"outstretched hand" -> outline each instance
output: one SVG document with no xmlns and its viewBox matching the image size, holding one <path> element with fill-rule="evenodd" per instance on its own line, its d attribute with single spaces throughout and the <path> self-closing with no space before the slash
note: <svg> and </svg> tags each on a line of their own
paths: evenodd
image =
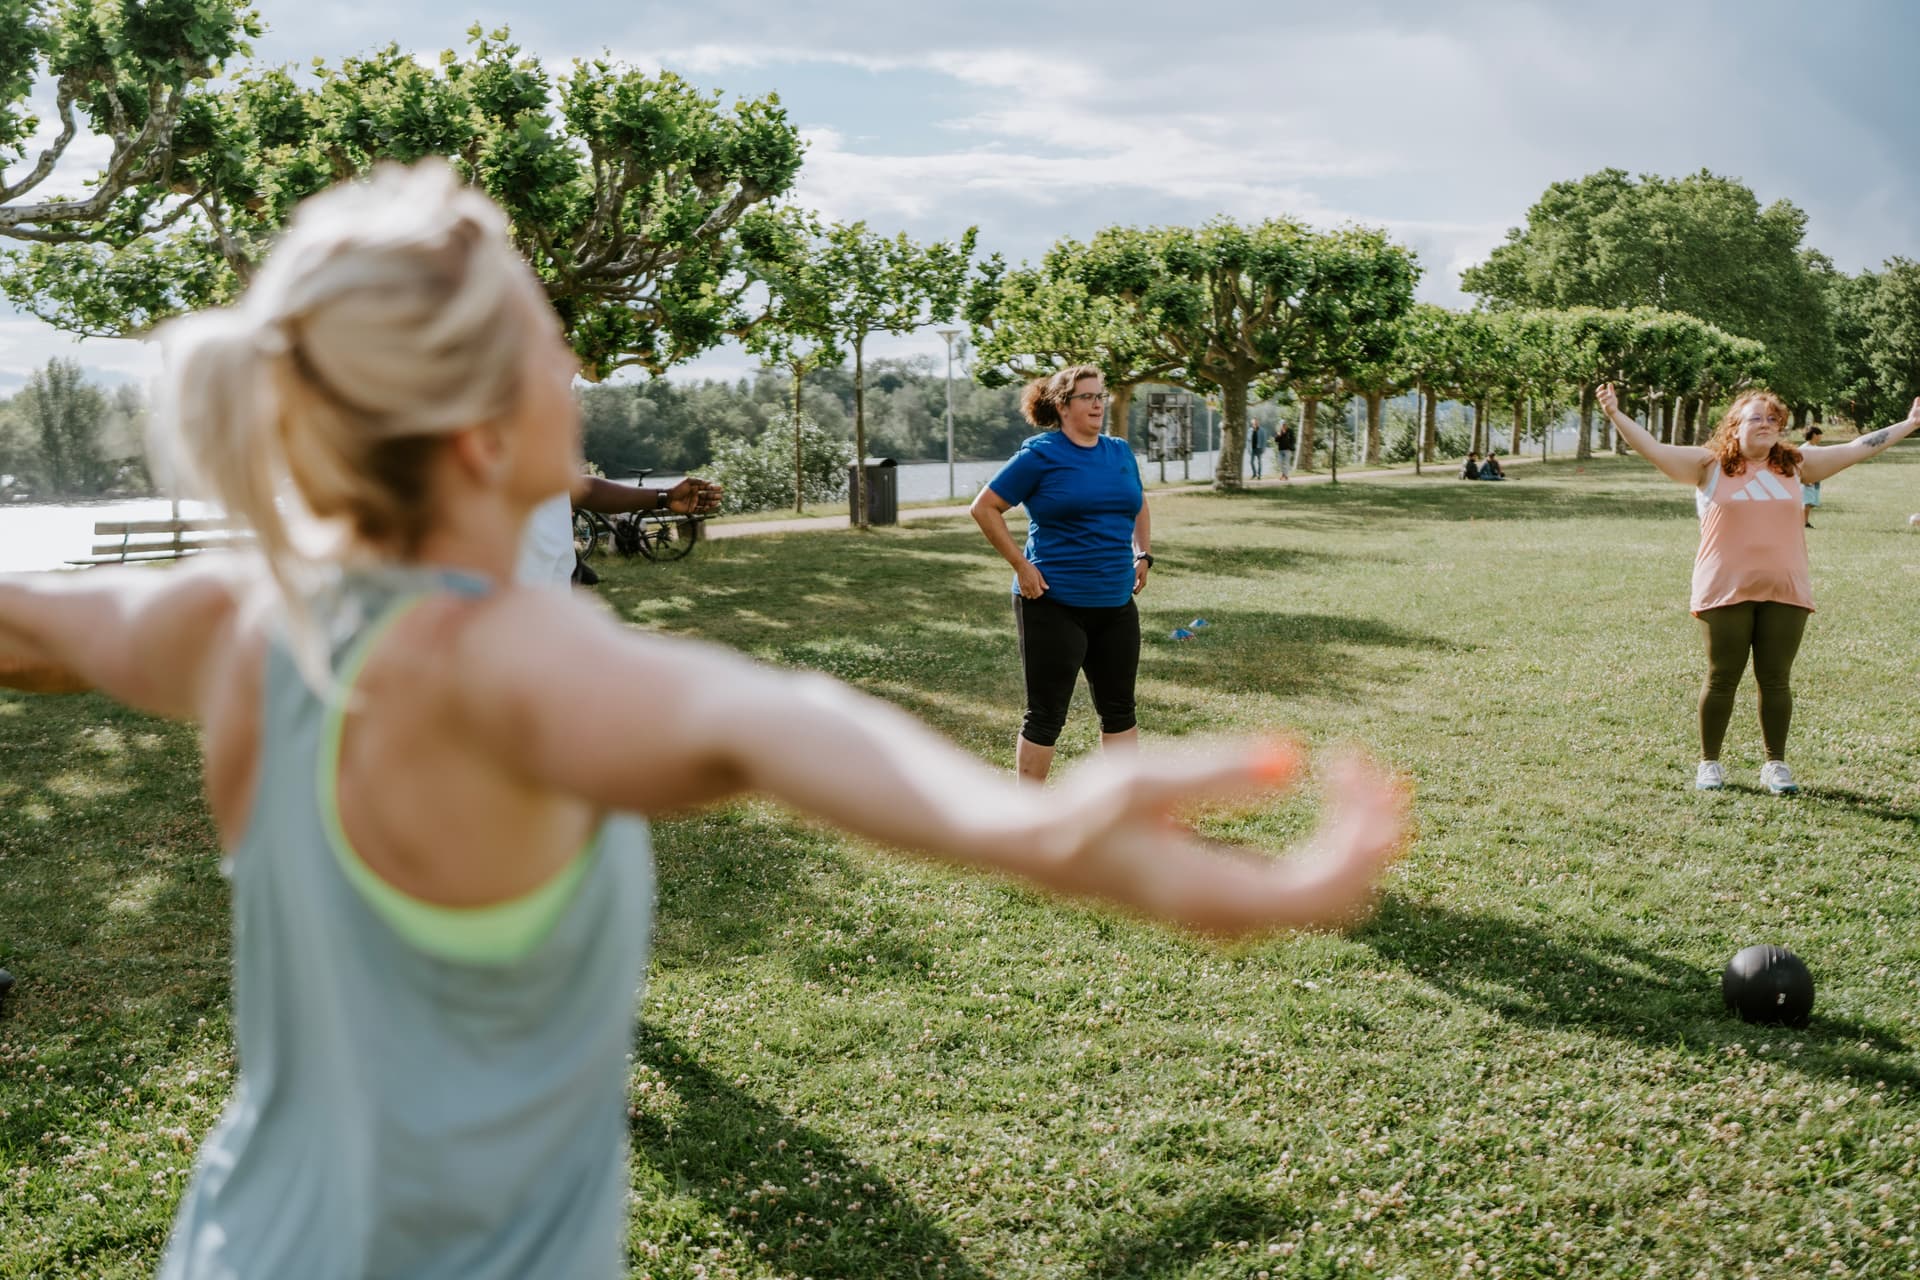
<svg viewBox="0 0 1920 1280">
<path fill-rule="evenodd" d="M 1176 809 L 1202 803 L 1247 803 L 1289 789 L 1301 769 L 1301 754 L 1289 744 L 1268 744 L 1250 749 L 1244 744 L 1188 757 L 1104 756 L 1067 778 L 1059 799 L 1075 807 L 1079 838 L 1069 847 L 1025 870 L 1043 886 L 1066 894 L 1107 899 L 1196 931 L 1227 936 L 1350 923 L 1366 914 L 1379 877 L 1403 849 L 1408 835 L 1408 797 L 1404 787 L 1362 757 L 1340 759 L 1325 773 L 1325 813 L 1315 833 L 1280 859 L 1203 839 L 1175 819 Z"/>
<path fill-rule="evenodd" d="M 1916 397 L 1911 406 L 1906 420 L 1908 424 L 1916 430 L 1920 430 L 1920 397 Z"/>
<path fill-rule="evenodd" d="M 709 514 L 718 510 L 723 492 L 722 486 L 707 482 L 698 477 L 688 476 L 667 491 L 664 505 L 675 513 L 688 515 Z"/>
<path fill-rule="evenodd" d="M 1596 399 L 1603 411 L 1610 416 L 1618 411 L 1618 399 L 1613 384 L 1602 384 L 1596 391 Z"/>
</svg>

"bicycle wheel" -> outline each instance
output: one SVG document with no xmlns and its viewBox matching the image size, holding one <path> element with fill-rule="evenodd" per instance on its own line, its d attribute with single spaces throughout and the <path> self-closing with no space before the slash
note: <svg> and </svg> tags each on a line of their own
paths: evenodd
<svg viewBox="0 0 1920 1280">
<path fill-rule="evenodd" d="M 616 518 L 613 522 L 613 544 L 615 549 L 621 556 L 629 558 L 641 552 L 646 538 L 639 516 L 628 514 Z"/>
<path fill-rule="evenodd" d="M 676 561 L 691 553 L 698 539 L 702 521 L 696 517 L 681 514 L 645 520 L 639 549 L 650 560 L 657 562 Z"/>
<path fill-rule="evenodd" d="M 606 546 L 612 535 L 611 525 L 603 515 L 586 510 L 576 509 L 573 513 L 573 532 L 576 552 L 583 559 L 590 559 Z"/>
</svg>

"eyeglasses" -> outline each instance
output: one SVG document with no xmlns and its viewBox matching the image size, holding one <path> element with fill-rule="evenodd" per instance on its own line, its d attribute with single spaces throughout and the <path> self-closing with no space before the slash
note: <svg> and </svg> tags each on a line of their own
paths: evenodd
<svg viewBox="0 0 1920 1280">
<path fill-rule="evenodd" d="M 1068 404 L 1081 400 L 1090 400 L 1097 401 L 1103 404 L 1111 404 L 1113 397 L 1111 393 L 1102 392 L 1098 393 L 1079 393 L 1071 394 L 1065 399 Z"/>
</svg>

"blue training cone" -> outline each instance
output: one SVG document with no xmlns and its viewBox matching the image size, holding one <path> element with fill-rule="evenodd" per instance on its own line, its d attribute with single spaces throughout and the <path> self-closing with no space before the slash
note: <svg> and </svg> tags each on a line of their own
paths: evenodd
<svg viewBox="0 0 1920 1280">
<path fill-rule="evenodd" d="M 1169 638 L 1176 641 L 1182 641 L 1194 639 L 1194 632 L 1184 627 L 1174 629 Z"/>
<path fill-rule="evenodd" d="M 1209 620 L 1202 618 L 1195 618 L 1187 625 L 1192 629 L 1196 631 L 1208 627 L 1210 624 Z"/>
</svg>

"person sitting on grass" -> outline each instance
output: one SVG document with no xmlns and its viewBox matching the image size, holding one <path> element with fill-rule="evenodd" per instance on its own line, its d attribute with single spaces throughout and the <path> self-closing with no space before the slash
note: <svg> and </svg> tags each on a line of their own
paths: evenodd
<svg viewBox="0 0 1920 1280">
<path fill-rule="evenodd" d="M 1470 481 L 1478 481 L 1481 477 L 1481 470 L 1479 465 L 1477 452 L 1470 452 L 1467 456 L 1460 473 L 1459 479 Z"/>
<path fill-rule="evenodd" d="M 1479 480 L 1487 481 L 1504 481 L 1506 477 L 1495 455 L 1490 451 L 1480 466 Z"/>
<path fill-rule="evenodd" d="M 1170 758 L 1108 752 L 1052 789 L 1023 788 L 894 708 L 830 680 L 622 625 L 586 598 L 512 582 L 521 531 L 532 508 L 568 486 L 580 463 L 575 357 L 534 274 L 512 249 L 501 210 L 434 161 L 335 188 L 304 203 L 237 305 L 171 324 L 163 426 L 208 494 L 255 532 L 258 553 L 200 559 L 178 569 L 0 576 L 0 674 L 20 687 L 92 686 L 135 709 L 199 722 L 210 815 L 231 867 L 238 1083 L 177 1210 L 161 1280 L 241 1277 L 612 1278 L 626 1273 L 628 1055 L 654 909 L 648 827 L 640 817 L 759 792 L 871 841 L 1213 935 L 1336 923 L 1362 908 L 1406 835 L 1405 797 L 1397 784 L 1358 760 L 1329 771 L 1327 817 L 1294 857 L 1275 861 L 1203 840 L 1173 819 L 1184 805 L 1267 796 L 1297 771 L 1298 753 L 1273 739 Z"/>
</svg>

